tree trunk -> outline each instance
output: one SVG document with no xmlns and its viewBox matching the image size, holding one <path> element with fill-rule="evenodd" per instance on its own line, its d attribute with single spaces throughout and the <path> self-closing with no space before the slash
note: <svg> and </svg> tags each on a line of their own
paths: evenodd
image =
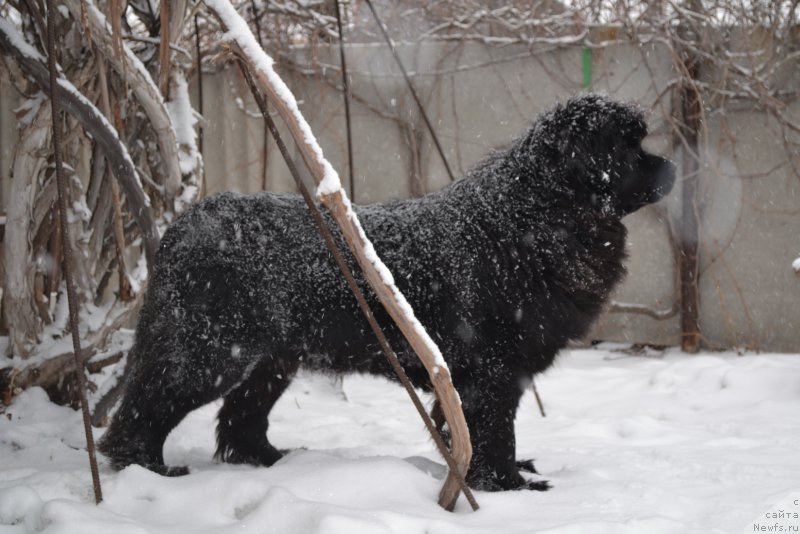
<svg viewBox="0 0 800 534">
<path fill-rule="evenodd" d="M 699 321 L 699 265 L 698 261 L 699 243 L 698 200 L 699 165 L 699 134 L 702 110 L 701 96 L 698 89 L 692 82 L 698 79 L 699 70 L 698 63 L 693 57 L 686 62 L 687 73 L 690 79 L 686 80 L 681 90 L 681 114 L 684 143 L 682 162 L 682 181 L 679 266 L 680 270 L 681 347 L 684 352 L 695 353 L 699 351 L 701 339 Z"/>
<path fill-rule="evenodd" d="M 31 257 L 32 213 L 40 176 L 48 161 L 40 155 L 48 145 L 50 137 L 49 103 L 44 101 L 30 125 L 23 130 L 14 154 L 10 196 L 13 201 L 8 203 L 7 219 L 4 242 L 6 265 L 6 274 L 3 304 L 9 330 L 9 352 L 26 359 L 31 353 L 31 343 L 38 339 L 42 327 L 33 301 L 36 266 L 35 258 Z"/>
</svg>

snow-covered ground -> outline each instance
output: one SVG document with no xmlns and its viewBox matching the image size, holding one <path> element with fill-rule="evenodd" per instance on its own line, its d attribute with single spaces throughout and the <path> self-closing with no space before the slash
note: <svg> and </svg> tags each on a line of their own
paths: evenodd
<svg viewBox="0 0 800 534">
<path fill-rule="evenodd" d="M 398 386 L 371 377 L 351 376 L 344 378 L 344 398 L 326 377 L 304 375 L 294 382 L 273 413 L 270 437 L 277 446 L 296 450 L 270 469 L 216 464 L 212 460 L 215 405 L 193 412 L 166 441 L 167 463 L 192 465 L 192 474 L 182 478 L 164 478 L 134 465 L 118 474 L 101 465 L 105 502 L 94 506 L 79 413 L 49 403 L 41 389 L 24 392 L 0 417 L 0 534 L 32 532 L 96 534 L 217 532 L 373 534 L 390 533 L 503 533 L 800 532 L 800 355 L 709 354 L 686 356 L 673 351 L 631 356 L 607 348 L 566 352 L 551 371 L 537 381 L 548 415 L 542 419 L 530 392 L 525 397 L 517 418 L 518 456 L 536 459 L 537 468 L 554 487 L 548 492 L 475 493 L 482 509 L 472 513 L 462 496 L 454 514 L 440 510 L 435 501 L 445 469 L 404 392 Z"/>
</svg>

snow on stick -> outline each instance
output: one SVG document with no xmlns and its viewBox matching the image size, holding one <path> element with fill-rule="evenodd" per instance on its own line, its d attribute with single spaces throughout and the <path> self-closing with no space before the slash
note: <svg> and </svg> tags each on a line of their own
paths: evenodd
<svg viewBox="0 0 800 534">
<path fill-rule="evenodd" d="M 381 260 L 367 236 L 341 184 L 338 174 L 324 156 L 320 146 L 303 116 L 292 93 L 273 68 L 274 62 L 262 49 L 246 23 L 227 0 L 205 0 L 206 5 L 218 16 L 226 30 L 223 39 L 231 44 L 233 50 L 249 66 L 260 89 L 266 94 L 286 123 L 317 185 L 317 195 L 333 216 L 367 280 L 428 371 L 430 378 L 443 409 L 452 437 L 452 453 L 461 477 L 466 475 L 472 453 L 468 430 L 458 395 L 453 386 L 449 369 L 438 347 L 415 316 L 412 307 L 396 286 L 392 274 Z M 451 510 L 461 490 L 457 474 L 450 472 L 440 493 L 439 504 Z"/>
</svg>

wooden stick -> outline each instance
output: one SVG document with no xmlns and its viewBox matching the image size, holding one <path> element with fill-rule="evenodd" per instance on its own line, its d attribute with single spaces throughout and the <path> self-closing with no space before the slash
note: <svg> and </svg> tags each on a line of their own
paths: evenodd
<svg viewBox="0 0 800 534">
<path fill-rule="evenodd" d="M 54 211 L 53 218 L 53 230 L 51 238 L 51 249 L 52 263 L 49 275 L 49 282 L 45 296 L 49 301 L 54 293 L 57 293 L 60 284 L 61 270 L 62 249 L 61 251 L 60 220 Z"/>
<path fill-rule="evenodd" d="M 532 380 L 532 388 L 540 413 L 542 417 L 546 417 L 546 415 L 541 397 L 536 386 L 535 380 Z"/>
<path fill-rule="evenodd" d="M 420 98 L 401 60 L 394 44 L 376 10 L 371 0 L 365 0 L 386 42 L 389 47 L 393 57 L 405 80 L 411 94 L 419 110 L 425 124 L 432 138 L 435 147 L 440 157 L 451 182 L 455 181 L 454 175 L 449 165 L 442 146 L 441 145 Z"/>
<path fill-rule="evenodd" d="M 315 182 L 323 187 L 318 196 L 331 213 L 370 286 L 418 356 L 427 370 L 451 431 L 455 469 L 450 470 L 439 496 L 439 504 L 449 510 L 453 508 L 460 492 L 472 455 L 469 432 L 457 392 L 453 386 L 449 370 L 436 346 L 413 315 L 403 296 L 385 275 L 388 271 L 374 252 L 346 195 L 341 186 L 327 190 L 328 181 L 335 172 L 315 144 L 310 128 L 294 103 L 286 101 L 292 97 L 287 88 L 271 67 L 271 60 L 259 46 L 249 29 L 227 0 L 205 0 L 206 5 L 217 15 L 226 30 L 234 27 L 237 31 L 228 31 L 225 36 L 233 52 L 247 67 L 259 89 L 266 95 L 285 122 Z M 478 504 L 472 502 L 474 509 Z"/>
<path fill-rule="evenodd" d="M 63 170 L 61 148 L 61 126 L 60 91 L 56 58 L 54 14 L 56 10 L 55 0 L 48 0 L 47 7 L 49 86 L 52 116 L 52 137 L 55 167 L 58 190 L 58 205 L 61 230 L 65 285 L 67 290 L 68 304 L 78 390 L 83 417 L 84 429 L 96 503 L 99 504 L 103 499 L 95 451 L 88 404 L 86 396 L 86 379 L 83 367 L 78 318 L 78 298 L 75 291 L 72 275 L 73 262 L 67 217 L 68 193 L 68 182 Z"/>
<path fill-rule="evenodd" d="M 169 83 L 171 62 L 170 39 L 170 11 L 169 0 L 161 0 L 160 5 L 160 26 L 159 61 L 160 65 L 159 76 L 159 88 L 165 101 L 169 101 Z"/>
<path fill-rule="evenodd" d="M 268 187 L 269 145 L 269 139 L 270 129 L 265 118 L 264 125 L 262 147 L 260 175 L 262 190 L 267 191 Z M 250 0 L 253 14 L 254 23 L 257 33 L 257 40 L 262 49 L 265 49 L 264 42 L 262 38 L 261 23 L 260 17 L 255 0 Z M 266 114 L 267 110 L 262 110 L 262 114 Z"/>
<path fill-rule="evenodd" d="M 204 109 L 203 88 L 202 57 L 202 52 L 200 44 L 199 32 L 198 15 L 194 14 L 194 27 L 197 68 L 197 80 L 198 112 L 200 116 L 203 116 Z M 204 139 L 204 130 L 203 121 L 198 121 L 198 130 L 197 145 L 200 156 L 204 157 L 203 143 Z M 205 198 L 207 185 L 205 178 L 204 164 L 202 174 L 199 178 L 201 179 L 201 190 L 198 198 Z"/>
<path fill-rule="evenodd" d="M 340 11 L 341 6 L 339 0 L 335 0 L 334 5 L 336 16 L 339 39 L 339 49 L 342 79 L 342 87 L 345 116 L 348 162 L 348 180 L 350 191 L 350 196 L 355 203 L 356 198 L 354 172 L 354 165 L 352 135 L 350 104 L 350 89 L 344 45 L 344 40 L 343 29 Z"/>
<path fill-rule="evenodd" d="M 123 301 L 129 301 L 132 297 L 132 289 L 127 274 L 124 256 L 125 242 L 119 185 L 115 177 L 111 176 L 107 166 L 104 178 L 109 180 L 113 210 L 113 223 L 115 242 L 115 254 L 117 258 L 119 297 Z M 112 116 L 108 83 L 107 79 L 105 62 L 101 55 L 97 54 L 100 85 L 102 111 L 110 122 L 114 121 L 119 135 L 124 131 L 120 115 Z"/>
</svg>

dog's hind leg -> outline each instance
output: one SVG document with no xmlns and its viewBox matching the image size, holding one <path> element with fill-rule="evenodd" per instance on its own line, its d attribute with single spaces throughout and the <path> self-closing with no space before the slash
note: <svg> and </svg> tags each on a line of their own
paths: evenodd
<svg viewBox="0 0 800 534">
<path fill-rule="evenodd" d="M 205 350 L 202 357 L 195 358 L 177 351 L 156 358 L 151 355 L 138 354 L 139 360 L 135 361 L 126 385 L 124 398 L 109 427 L 99 443 L 99 450 L 107 456 L 115 469 L 121 469 L 131 464 L 138 464 L 163 475 L 182 475 L 189 471 L 184 467 L 167 467 L 164 462 L 163 445 L 168 435 L 189 412 L 220 397 L 240 379 L 242 369 L 228 361 L 223 351 L 212 354 Z M 131 358 L 136 358 L 137 354 L 132 350 Z"/>
<path fill-rule="evenodd" d="M 299 358 L 281 359 L 268 355 L 259 362 L 246 379 L 227 394 L 218 415 L 216 459 L 231 463 L 243 463 L 270 466 L 282 457 L 282 453 L 269 442 L 267 435 L 269 412 L 288 386 L 292 379 L 299 365 Z"/>
</svg>

